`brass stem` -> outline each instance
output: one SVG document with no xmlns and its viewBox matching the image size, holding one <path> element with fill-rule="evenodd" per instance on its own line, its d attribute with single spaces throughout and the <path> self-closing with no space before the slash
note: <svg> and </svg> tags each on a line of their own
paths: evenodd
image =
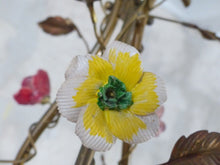
<svg viewBox="0 0 220 165">
<path fill-rule="evenodd" d="M 91 165 L 92 163 L 95 152 L 95 151 L 92 150 L 87 148 L 86 147 L 82 145 L 76 161 L 75 164 L 76 165 Z"/>
<path fill-rule="evenodd" d="M 118 13 L 120 8 L 121 2 L 121 0 L 116 0 L 114 6 L 114 7 L 110 15 L 109 21 L 108 22 L 103 32 L 102 36 L 104 40 L 104 43 L 107 44 L 116 25 L 118 17 Z M 95 153 L 96 152 L 90 149 L 89 149 L 82 145 L 78 155 L 77 159 L 75 163 L 75 165 L 90 165 L 94 162 L 93 158 Z M 98 40 L 98 42 L 95 45 L 92 50 L 92 52 L 97 54 L 97 53 L 101 51 L 101 47 Z"/>
<path fill-rule="evenodd" d="M 19 151 L 16 157 L 15 161 L 18 160 L 22 160 L 29 156 L 30 154 L 30 152 L 33 147 L 33 142 L 36 142 L 39 137 L 42 133 L 48 126 L 55 117 L 57 114 L 58 116 L 57 106 L 55 102 L 50 106 L 50 108 L 48 110 L 42 117 L 34 126 L 34 128 L 30 129 L 29 135 L 26 139 Z M 15 162 L 14 165 L 22 165 L 24 162 L 19 163 Z M 31 139 L 30 137 L 31 135 Z"/>
<path fill-rule="evenodd" d="M 128 44 L 132 45 L 138 49 L 139 51 L 141 48 L 141 43 L 144 31 L 144 29 L 149 18 L 149 13 L 151 8 L 153 7 L 155 0 L 144 0 L 146 1 L 142 2 L 143 7 L 141 6 L 136 14 L 135 12 L 132 18 L 133 20 L 130 19 L 129 26 L 127 22 L 124 22 L 124 28 L 126 28 L 124 32 L 123 30 L 121 31 L 125 34 L 124 35 L 132 35 L 133 37 L 134 38 L 130 41 L 128 40 L 124 40 L 124 39 L 123 34 L 119 34 L 118 39 L 128 43 Z M 129 159 L 129 155 L 131 151 L 132 148 L 130 144 L 123 142 L 122 151 L 122 157 L 120 163 L 119 161 L 119 165 L 128 165 Z M 126 34 L 126 32 L 130 32 L 128 33 Z"/>
<path fill-rule="evenodd" d="M 104 29 L 103 30 L 102 37 L 104 41 L 104 45 L 108 45 L 107 44 L 109 41 L 114 30 L 117 23 L 118 18 L 118 14 L 121 6 L 122 0 L 116 0 L 114 4 L 114 6 L 111 13 L 110 14 L 109 19 L 106 21 L 107 23 Z M 96 53 L 100 52 L 100 46 L 98 42 L 97 42 L 94 47 L 93 46 L 92 52 L 98 54 Z"/>
</svg>

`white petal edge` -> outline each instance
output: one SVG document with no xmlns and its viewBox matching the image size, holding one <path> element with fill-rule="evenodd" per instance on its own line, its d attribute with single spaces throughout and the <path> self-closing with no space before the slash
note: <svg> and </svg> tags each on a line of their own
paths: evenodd
<svg viewBox="0 0 220 165">
<path fill-rule="evenodd" d="M 91 149 L 95 151 L 103 152 L 109 150 L 115 142 L 117 138 L 113 137 L 113 143 L 109 143 L 103 138 L 99 136 L 93 136 L 89 134 L 90 130 L 91 129 L 85 130 L 85 128 L 83 122 L 83 116 L 86 110 L 86 107 L 84 107 L 81 111 L 79 117 L 79 118 L 76 124 L 75 132 L 79 137 L 82 142 L 82 144 L 86 147 Z"/>
<path fill-rule="evenodd" d="M 160 77 L 156 75 L 156 85 L 157 87 L 153 90 L 157 93 L 158 97 L 159 103 L 158 103 L 160 107 L 167 99 L 167 97 L 165 85 L 163 81 Z"/>
<path fill-rule="evenodd" d="M 60 88 L 57 93 L 56 100 L 58 107 L 58 109 L 62 116 L 66 118 L 70 121 L 72 122 L 76 122 L 78 119 L 79 114 L 82 107 L 77 108 L 73 108 L 74 105 L 75 107 L 75 103 L 72 97 L 73 96 L 75 96 L 77 91 L 74 89 L 76 88 L 83 82 L 84 82 L 86 78 L 84 77 L 80 77 L 78 76 L 73 79 L 69 79 L 64 82 Z"/>
<path fill-rule="evenodd" d="M 88 74 L 88 69 L 89 65 L 88 64 L 88 60 L 89 60 L 91 56 L 89 55 L 84 55 L 86 56 L 80 55 L 76 56 L 72 59 L 72 60 L 66 72 L 65 73 L 65 78 L 68 79 L 75 78 L 77 76 L 87 76 Z"/>
<path fill-rule="evenodd" d="M 136 54 L 139 54 L 140 55 L 139 51 L 134 47 L 125 43 L 118 41 L 114 41 L 108 46 L 107 46 L 105 51 L 103 55 L 104 58 L 107 59 L 109 58 L 109 51 L 112 49 L 116 49 L 116 54 L 117 56 L 118 52 L 124 52 L 122 53 L 129 52 L 130 54 L 130 56 L 132 56 Z"/>
<path fill-rule="evenodd" d="M 153 137 L 157 136 L 159 132 L 159 127 L 160 127 L 159 123 L 159 119 L 157 115 L 154 113 L 151 114 L 146 116 L 136 116 L 140 119 L 147 125 L 147 128 L 145 129 L 139 129 L 137 134 L 133 136 L 132 140 L 126 141 L 124 141 L 130 144 L 136 144 L 145 142 Z"/>
</svg>

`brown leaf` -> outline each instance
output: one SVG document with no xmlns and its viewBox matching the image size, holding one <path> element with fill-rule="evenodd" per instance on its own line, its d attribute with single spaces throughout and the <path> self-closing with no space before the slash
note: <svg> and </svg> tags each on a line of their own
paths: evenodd
<svg viewBox="0 0 220 165">
<path fill-rule="evenodd" d="M 185 7 L 187 7 L 191 4 L 191 0 L 182 0 L 183 3 Z"/>
<path fill-rule="evenodd" d="M 50 17 L 45 20 L 41 22 L 39 22 L 39 26 L 47 33 L 54 35 L 61 35 L 66 34 L 72 32 L 75 28 L 75 26 L 71 20 L 67 18 L 65 19 L 61 17 L 57 16 L 55 17 Z"/>
<path fill-rule="evenodd" d="M 183 136 L 177 141 L 172 152 L 170 159 L 167 163 L 161 165 L 220 165 L 220 133 L 212 132 L 213 133 L 208 133 L 208 131 L 199 131 L 194 133 L 187 138 Z"/>
<path fill-rule="evenodd" d="M 213 32 L 207 31 L 208 30 L 199 29 L 200 32 L 204 38 L 211 40 L 220 40 L 220 38 L 216 36 L 217 35 Z"/>
</svg>

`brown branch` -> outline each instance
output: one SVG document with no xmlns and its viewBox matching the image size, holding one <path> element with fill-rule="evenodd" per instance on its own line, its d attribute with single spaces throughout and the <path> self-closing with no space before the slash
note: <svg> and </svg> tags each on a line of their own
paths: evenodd
<svg viewBox="0 0 220 165">
<path fill-rule="evenodd" d="M 105 157 L 103 153 L 101 156 L 101 159 L 102 165 L 106 165 L 105 161 Z"/>
<path fill-rule="evenodd" d="M 186 27 L 194 29 L 200 32 L 200 33 L 203 37 L 204 38 L 210 40 L 215 40 L 220 41 L 220 37 L 217 36 L 214 32 L 203 29 L 194 24 L 186 22 L 179 21 L 170 19 L 157 16 L 151 15 L 149 16 L 152 18 L 157 19 L 165 21 L 174 23 L 182 25 Z"/>
<path fill-rule="evenodd" d="M 104 45 L 108 45 L 106 44 L 108 43 L 115 28 L 116 24 L 118 20 L 118 14 L 121 7 L 122 1 L 123 0 L 116 0 L 114 4 L 114 5 L 113 9 L 108 18 L 106 21 L 107 22 L 105 28 L 104 28 L 102 33 L 102 37 L 104 40 Z M 100 45 L 98 41 L 93 48 L 92 51 L 92 52 L 98 54 L 96 53 L 100 52 Z"/>
<path fill-rule="evenodd" d="M 105 48 L 104 42 L 102 37 L 98 35 L 96 21 L 97 23 L 97 18 L 95 12 L 93 3 L 94 3 L 93 1 L 89 0 L 87 0 L 87 6 L 89 10 L 91 19 L 92 21 L 94 31 L 96 38 L 99 43 L 101 47 L 101 50 L 104 50 Z"/>
<path fill-rule="evenodd" d="M 128 160 L 129 156 L 129 151 L 131 147 L 131 145 L 127 143 L 124 143 L 123 141 L 122 152 L 122 157 L 120 161 L 119 160 L 119 165 L 128 165 L 128 164 L 129 158 Z"/>
<path fill-rule="evenodd" d="M 107 22 L 107 24 L 105 28 L 103 30 L 102 37 L 104 40 L 102 41 L 106 44 L 107 44 L 116 25 L 118 18 L 118 14 L 121 4 L 121 0 L 116 0 L 115 3 L 115 4 Z M 90 149 L 87 148 L 82 145 L 79 153 L 76 160 L 75 165 L 90 165 L 94 163 L 94 159 L 93 159 L 95 152 Z M 100 49 L 102 49 L 99 41 L 98 41 L 93 48 L 92 51 L 93 54 L 96 54 L 102 50 Z"/>
<path fill-rule="evenodd" d="M 32 159 L 37 153 L 36 147 L 35 146 L 34 141 L 30 132 L 32 127 L 32 125 L 29 130 L 28 137 L 30 141 L 30 142 L 32 149 L 33 147 L 34 153 L 27 153 L 29 154 L 25 157 L 21 159 L 17 160 L 0 160 L 0 163 L 8 163 L 19 164 L 23 164 L 28 161 Z"/>
<path fill-rule="evenodd" d="M 57 109 L 56 103 L 54 102 L 50 107 L 48 110 L 44 115 L 39 121 L 40 122 L 35 123 L 30 127 L 29 134 L 19 151 L 13 164 L 16 165 L 21 165 L 25 162 L 31 159 L 36 153 L 33 155 L 32 153 L 31 155 L 31 150 L 36 147 L 34 147 L 34 142 L 36 142 L 39 137 L 44 130 L 48 127 L 51 122 L 54 123 L 54 117 L 58 122 L 59 116 Z M 21 161 L 22 160 L 24 161 Z"/>
<path fill-rule="evenodd" d="M 75 29 L 79 37 L 81 38 L 85 45 L 88 53 L 90 53 L 90 49 L 88 43 L 85 38 L 80 31 L 76 25 L 75 24 Z"/>
<path fill-rule="evenodd" d="M 92 163 L 95 152 L 95 151 L 92 150 L 87 148 L 82 145 L 76 161 L 75 164 L 76 165 L 91 165 Z"/>
<path fill-rule="evenodd" d="M 119 34 L 118 38 L 123 41 L 134 46 L 135 47 L 139 50 L 140 50 L 142 45 L 141 44 L 143 36 L 145 26 L 149 18 L 149 14 L 150 10 L 154 4 L 155 1 L 153 0 L 145 0 L 140 6 L 137 11 L 138 11 L 138 17 L 134 17 L 137 13 L 135 11 L 133 17 L 130 17 L 135 19 L 133 20 L 129 19 L 128 22 L 124 22 L 124 28 L 127 28 L 123 31 L 122 29 L 122 31 L 124 34 L 124 36 Z M 131 147 L 131 145 L 124 142 L 123 144 L 122 151 L 122 157 L 120 161 L 119 160 L 119 165 L 128 165 L 129 160 L 129 156 L 133 150 L 134 148 L 135 147 Z M 132 40 L 129 40 L 123 38 L 132 34 Z M 126 16 L 126 13 L 125 14 Z M 131 24 L 128 24 L 129 23 Z"/>
<path fill-rule="evenodd" d="M 152 10 L 162 5 L 166 0 L 161 0 L 161 1 L 154 5 L 150 10 Z"/>
<path fill-rule="evenodd" d="M 137 145 L 135 145 L 131 146 L 131 145 L 127 143 L 123 143 L 122 152 L 122 157 L 120 161 L 119 160 L 119 165 L 128 165 L 128 159 L 131 153 L 133 152 Z"/>
</svg>

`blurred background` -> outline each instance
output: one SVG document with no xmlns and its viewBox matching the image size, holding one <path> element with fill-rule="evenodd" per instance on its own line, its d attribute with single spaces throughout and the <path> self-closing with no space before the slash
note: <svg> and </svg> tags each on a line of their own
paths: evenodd
<svg viewBox="0 0 220 165">
<path fill-rule="evenodd" d="M 64 80 L 64 73 L 72 58 L 77 55 L 82 55 L 86 54 L 86 49 L 82 41 L 75 32 L 68 35 L 56 37 L 46 34 L 38 27 L 37 23 L 45 19 L 49 16 L 61 16 L 71 18 L 79 28 L 83 35 L 89 43 L 90 48 L 94 45 L 95 39 L 89 14 L 86 5 L 82 2 L 71 0 L 0 0 L 0 108 L 0 159 L 14 159 L 19 149 L 27 135 L 29 126 L 40 118 L 46 111 L 49 105 L 44 105 L 25 106 L 19 105 L 14 101 L 13 96 L 20 88 L 20 84 L 25 76 L 32 75 L 36 73 L 38 69 L 44 69 L 49 73 L 51 84 L 51 100 L 55 99 L 56 93 L 61 84 Z M 130 164 L 151 165 L 162 163 L 168 160 L 173 147 L 178 138 L 183 135 L 187 136 L 198 130 L 205 129 L 210 131 L 220 132 L 220 43 L 216 41 L 211 41 L 203 39 L 199 32 L 171 23 L 158 20 L 155 20 L 152 26 L 146 26 L 143 42 L 144 49 L 143 53 L 145 70 L 153 72 L 159 75 L 165 80 L 167 88 L 168 99 L 165 105 L 165 113 L 162 119 L 166 125 L 166 130 L 158 137 L 137 146 L 130 159 Z M 75 125 L 63 118 L 61 118 L 57 126 L 53 129 L 47 129 L 36 143 L 38 154 L 26 165 L 47 165 L 74 164 L 81 144 L 80 140 L 74 133 Z M 208 30 L 220 33 L 220 0 L 215 0 L 210 1 L 202 0 L 192 0 L 190 7 L 185 8 L 180 0 L 167 0 L 162 6 L 154 10 L 152 14 L 160 16 L 193 23 Z M 107 165 L 116 165 L 121 156 L 121 141 L 118 140 L 111 150 L 104 153 L 105 159 Z M 102 11 L 97 1 L 95 7 L 99 23 L 103 17 Z M 101 165 L 100 153 L 96 153 L 95 158 L 97 165 Z"/>
</svg>

